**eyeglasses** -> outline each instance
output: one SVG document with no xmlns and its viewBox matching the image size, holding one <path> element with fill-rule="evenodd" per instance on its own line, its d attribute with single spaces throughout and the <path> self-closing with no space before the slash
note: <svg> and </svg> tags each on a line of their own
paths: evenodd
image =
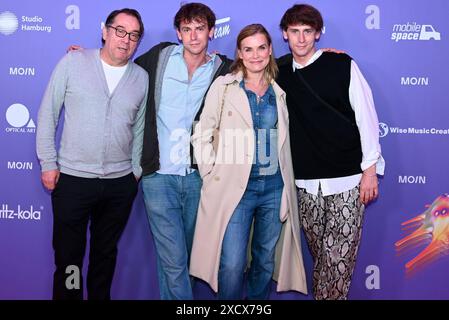
<svg viewBox="0 0 449 320">
<path fill-rule="evenodd" d="M 112 28 L 115 29 L 115 33 L 117 37 L 122 38 L 126 37 L 126 35 L 129 35 L 129 39 L 134 42 L 136 42 L 140 40 L 141 34 L 134 32 L 127 32 L 123 29 L 117 28 L 113 26 L 109 25 L 107 25 L 108 28 Z"/>
</svg>

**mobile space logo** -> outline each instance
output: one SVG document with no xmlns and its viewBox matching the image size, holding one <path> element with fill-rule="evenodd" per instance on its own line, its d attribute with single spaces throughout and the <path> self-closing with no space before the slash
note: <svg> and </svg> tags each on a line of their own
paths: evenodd
<svg viewBox="0 0 449 320">
<path fill-rule="evenodd" d="M 9 11 L 5 11 L 5 12 L 0 13 L 0 33 L 1 33 L 5 35 L 10 35 L 14 33 L 18 28 L 18 20 L 15 14 Z"/>
<path fill-rule="evenodd" d="M 429 40 L 433 39 L 438 41 L 441 40 L 441 36 L 440 32 L 436 31 L 432 25 L 428 24 L 420 24 L 409 22 L 405 24 L 394 24 L 392 31 L 391 40 L 398 42 L 403 40 L 405 41 L 409 40 L 413 41 L 424 40 Z"/>
<path fill-rule="evenodd" d="M 5 130 L 8 133 L 35 133 L 36 127 L 33 119 L 31 119 L 29 111 L 23 104 L 16 103 L 8 107 L 6 111 L 6 119 L 9 125 Z"/>
<path fill-rule="evenodd" d="M 218 19 L 216 20 L 214 34 L 214 39 L 221 38 L 226 36 L 230 34 L 231 28 L 230 30 L 230 25 L 229 23 L 231 19 L 231 17 L 224 17 L 226 18 Z"/>
</svg>

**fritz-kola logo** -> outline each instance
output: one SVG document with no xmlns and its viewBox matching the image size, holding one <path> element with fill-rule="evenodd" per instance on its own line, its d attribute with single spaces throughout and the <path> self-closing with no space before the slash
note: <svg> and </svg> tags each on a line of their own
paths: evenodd
<svg viewBox="0 0 449 320">
<path fill-rule="evenodd" d="M 29 220 L 41 220 L 41 212 L 43 209 L 42 205 L 39 209 L 41 210 L 35 210 L 33 206 L 34 205 L 24 207 L 24 206 L 19 205 L 15 208 L 10 208 L 8 204 L 2 204 L 0 208 L 0 219 L 6 219 Z"/>
<path fill-rule="evenodd" d="M 15 14 L 9 11 L 5 11 L 5 12 L 0 13 L 0 33 L 1 33 L 5 35 L 10 35 L 14 33 L 18 28 L 18 20 Z"/>
<path fill-rule="evenodd" d="M 231 28 L 230 30 L 230 25 L 229 23 L 231 19 L 230 17 L 224 17 L 226 18 L 218 19 L 216 21 L 214 33 L 214 38 L 221 38 L 226 36 L 230 34 Z"/>
<path fill-rule="evenodd" d="M 34 121 L 31 119 L 29 111 L 23 104 L 16 103 L 7 108 L 6 115 L 6 119 L 10 126 L 5 129 L 6 132 L 11 133 L 35 133 L 36 127 Z"/>
<path fill-rule="evenodd" d="M 392 31 L 391 40 L 398 42 L 402 40 L 410 40 L 414 41 L 421 40 L 429 40 L 433 39 L 438 41 L 441 40 L 441 36 L 440 32 L 436 31 L 432 25 L 428 24 L 418 24 L 415 22 L 411 23 L 409 22 L 405 24 L 395 24 Z"/>
</svg>

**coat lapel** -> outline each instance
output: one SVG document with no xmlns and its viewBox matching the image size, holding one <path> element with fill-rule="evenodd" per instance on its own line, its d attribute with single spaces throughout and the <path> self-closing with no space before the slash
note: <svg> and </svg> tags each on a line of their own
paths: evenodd
<svg viewBox="0 0 449 320">
<path fill-rule="evenodd" d="M 234 82 L 234 83 L 230 85 L 228 92 L 230 96 L 226 99 L 230 102 L 229 103 L 241 116 L 247 125 L 251 128 L 253 127 L 253 123 L 252 118 L 249 102 L 244 90 L 241 89 L 238 82 Z"/>
<path fill-rule="evenodd" d="M 273 80 L 272 85 L 276 95 L 276 99 L 278 116 L 278 152 L 280 155 L 283 146 L 286 140 L 289 123 L 288 112 L 287 110 L 284 92 Z"/>
</svg>

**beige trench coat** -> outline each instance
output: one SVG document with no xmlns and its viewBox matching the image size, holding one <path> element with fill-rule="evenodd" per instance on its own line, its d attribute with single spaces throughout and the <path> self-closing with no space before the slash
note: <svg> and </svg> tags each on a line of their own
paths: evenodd
<svg viewBox="0 0 449 320">
<path fill-rule="evenodd" d="M 242 73 L 223 75 L 214 81 L 207 95 L 204 108 L 199 121 L 196 125 L 192 139 L 195 156 L 203 182 L 190 263 L 190 274 L 207 282 L 215 292 L 218 292 L 218 273 L 223 239 L 229 220 L 242 197 L 247 185 L 254 155 L 254 134 L 250 107 L 246 94 L 239 84 L 242 79 Z M 278 116 L 278 150 L 279 162 L 284 183 L 280 212 L 280 219 L 284 222 L 281 235 L 276 247 L 276 265 L 274 278 L 278 281 L 277 291 L 295 290 L 307 294 L 306 278 L 301 250 L 301 243 L 296 191 L 292 165 L 288 124 L 288 114 L 285 101 L 285 93 L 273 80 L 272 85 L 276 96 Z M 220 137 L 216 153 L 212 144 L 213 130 L 219 126 Z M 228 139 L 227 133 L 240 135 L 240 139 Z M 235 142 L 246 140 L 246 144 Z M 223 95 L 227 86 L 224 103 Z M 241 134 L 245 135 L 243 140 Z"/>
</svg>

